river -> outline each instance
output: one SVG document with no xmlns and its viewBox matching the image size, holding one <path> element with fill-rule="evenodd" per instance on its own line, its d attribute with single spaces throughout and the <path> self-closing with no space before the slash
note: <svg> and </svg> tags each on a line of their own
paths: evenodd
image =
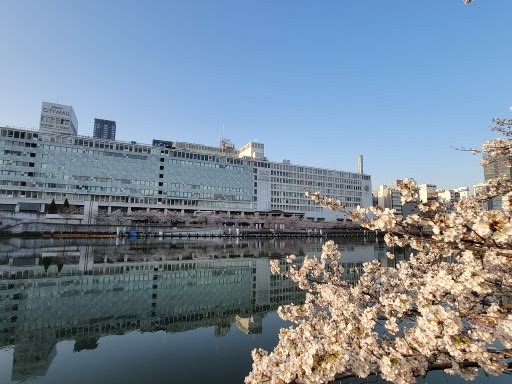
<svg viewBox="0 0 512 384">
<path fill-rule="evenodd" d="M 276 345 L 279 328 L 287 325 L 275 314 L 278 305 L 303 302 L 305 296 L 294 284 L 270 273 L 269 259 L 294 254 L 300 258 L 320 254 L 322 242 L 319 238 L 309 239 L 245 240 L 239 239 L 151 239 L 145 240 L 0 238 L 0 383 L 24 382 L 37 383 L 242 383 L 251 366 L 250 350 L 257 347 L 271 349 Z M 348 271 L 344 279 L 355 280 L 364 263 L 376 258 L 384 260 L 386 251 L 382 241 L 344 241 L 338 243 Z M 460 382 L 440 374 L 428 374 L 427 380 Z M 481 378 L 481 382 L 506 382 L 501 380 Z"/>
</svg>

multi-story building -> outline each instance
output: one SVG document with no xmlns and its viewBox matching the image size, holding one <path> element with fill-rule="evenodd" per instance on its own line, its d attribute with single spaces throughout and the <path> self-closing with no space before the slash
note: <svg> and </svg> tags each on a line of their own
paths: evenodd
<svg viewBox="0 0 512 384">
<path fill-rule="evenodd" d="M 420 202 L 425 203 L 437 200 L 438 195 L 437 186 L 433 184 L 421 184 L 419 185 L 418 186 L 418 193 Z"/>
<path fill-rule="evenodd" d="M 507 176 L 512 179 L 512 156 L 507 158 L 504 157 L 500 158 L 495 158 L 487 164 L 483 166 L 484 174 L 484 178 L 486 182 L 497 178 Z M 485 160 L 488 158 L 484 156 Z"/>
<path fill-rule="evenodd" d="M 150 145 L 79 136 L 45 128 L 38 131 L 0 127 L 0 210 L 44 212 L 53 198 L 58 203 L 68 199 L 71 205 L 84 206 L 91 203 L 108 212 L 119 209 L 126 211 L 145 209 L 174 210 L 184 212 L 213 211 L 231 214 L 252 214 L 261 211 L 300 215 L 311 218 L 333 220 L 343 215 L 324 210 L 303 195 L 307 189 L 339 200 L 349 209 L 358 206 L 370 206 L 372 202 L 370 175 L 292 164 L 288 161 L 271 163 L 264 155 L 264 144 L 252 142 L 238 150 L 231 145 L 212 147 L 196 144 L 156 140 Z"/>
<path fill-rule="evenodd" d="M 482 208 L 486 210 L 500 209 L 501 207 L 501 197 L 497 197 L 489 200 L 482 204 Z M 488 193 L 489 191 L 489 187 L 487 183 L 478 183 L 473 186 L 474 196 L 477 197 L 482 196 Z"/>
<path fill-rule="evenodd" d="M 467 187 L 462 187 L 454 189 L 439 190 L 438 193 L 438 200 L 446 202 L 453 203 L 469 198 L 469 188 Z"/>
<path fill-rule="evenodd" d="M 483 166 L 484 174 L 484 178 L 486 183 L 492 180 L 496 179 L 500 177 L 507 177 L 512 179 L 512 156 L 507 157 L 495 158 L 487 164 Z M 491 210 L 494 209 L 502 209 L 502 197 L 496 197 L 487 202 L 487 208 Z"/>
<path fill-rule="evenodd" d="M 43 102 L 42 104 L 40 120 L 40 131 L 46 133 L 51 133 L 61 135 L 76 135 L 78 128 L 78 122 L 72 106 L 68 106 L 55 103 Z"/>
<path fill-rule="evenodd" d="M 402 211 L 401 194 L 399 190 L 395 188 L 391 188 L 386 185 L 381 185 L 377 193 L 378 204 L 381 208 L 385 208 L 394 209 L 396 215 L 402 215 Z"/>
<path fill-rule="evenodd" d="M 115 140 L 116 132 L 116 122 L 111 120 L 99 119 L 95 118 L 94 122 L 94 126 L 93 137 L 106 140 Z"/>
<path fill-rule="evenodd" d="M 380 207 L 385 208 L 394 209 L 396 215 L 400 215 L 405 217 L 418 212 L 417 203 L 413 202 L 407 202 L 402 205 L 401 198 L 400 186 L 404 179 L 395 179 L 392 184 L 392 188 L 385 185 L 380 186 L 377 192 L 377 203 Z"/>
</svg>

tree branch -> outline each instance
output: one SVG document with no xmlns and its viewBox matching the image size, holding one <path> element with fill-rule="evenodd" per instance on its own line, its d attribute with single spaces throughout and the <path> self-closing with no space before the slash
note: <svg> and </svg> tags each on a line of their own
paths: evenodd
<svg viewBox="0 0 512 384">
<path fill-rule="evenodd" d="M 427 367 L 427 372 L 443 370 L 452 368 L 452 363 L 439 363 L 437 364 L 432 364 Z M 328 383 L 333 383 L 340 382 L 347 379 L 352 378 L 359 378 L 354 372 L 349 372 L 342 374 L 336 375 L 335 379 Z M 462 362 L 458 364 L 460 368 L 481 368 L 477 362 Z M 368 376 L 376 376 L 380 374 L 380 372 L 373 372 Z M 507 370 L 512 370 L 512 362 L 509 362 Z M 421 375 L 416 375 L 419 376 Z"/>
</svg>

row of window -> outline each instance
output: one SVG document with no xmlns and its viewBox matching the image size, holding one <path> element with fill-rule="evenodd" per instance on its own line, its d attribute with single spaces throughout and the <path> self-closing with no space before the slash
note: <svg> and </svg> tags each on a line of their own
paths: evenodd
<svg viewBox="0 0 512 384">
<path fill-rule="evenodd" d="M 53 152 L 57 151 L 62 152 L 77 153 L 98 156 L 102 156 L 122 158 L 127 158 L 141 160 L 147 160 L 148 157 L 144 155 L 140 155 L 125 153 L 110 152 L 106 151 L 91 150 L 73 147 L 55 145 L 47 144 L 42 144 L 40 147 L 49 151 Z"/>
<path fill-rule="evenodd" d="M 36 155 L 35 153 L 31 152 L 25 152 L 13 150 L 4 150 L 4 155 L 7 156 L 12 157 L 10 156 L 15 156 L 22 157 L 20 156 L 26 157 L 30 157 L 34 158 Z"/>
<path fill-rule="evenodd" d="M 122 151 L 146 153 L 151 154 L 151 147 L 144 145 L 139 145 L 123 143 L 112 141 L 105 141 L 89 138 L 52 135 L 6 129 L 1 129 L 1 136 L 21 139 L 47 141 L 84 147 L 119 150 Z M 330 176 L 340 178 L 369 180 L 370 176 L 346 172 L 322 169 L 302 166 L 279 163 L 272 163 L 259 161 L 238 159 L 234 157 L 226 157 L 224 162 L 241 165 L 246 165 L 251 164 L 256 167 L 261 168 L 270 168 L 281 173 L 280 176 L 285 176 L 298 177 L 295 175 L 287 175 L 287 173 L 296 172 L 317 175 Z M 197 153 L 165 150 L 161 152 L 172 155 L 170 156 L 205 161 L 221 162 L 220 157 L 216 156 Z M 195 145 L 201 148 L 205 146 Z"/>
<path fill-rule="evenodd" d="M 229 165 L 214 163 L 195 161 L 193 161 L 172 159 L 168 162 L 176 164 L 194 166 L 198 167 L 215 168 L 221 169 L 232 170 L 243 172 L 245 172 L 247 169 L 243 167 L 234 165 Z"/>
<path fill-rule="evenodd" d="M 216 186 L 206 185 L 188 184 L 180 183 L 163 183 L 163 185 L 161 186 L 179 189 L 192 189 L 207 190 L 211 190 L 227 192 L 235 192 L 240 193 L 244 191 L 245 190 L 241 188 L 227 187 Z"/>
<path fill-rule="evenodd" d="M 41 122 L 45 122 L 47 123 L 63 125 L 68 126 L 72 123 L 71 122 L 69 119 L 58 118 L 47 116 L 41 116 Z"/>
<path fill-rule="evenodd" d="M 325 172 L 329 172 L 325 176 L 323 173 L 319 173 L 307 172 L 312 169 L 301 167 L 306 171 L 298 172 L 289 172 L 273 170 L 271 172 L 271 176 L 277 176 L 296 179 L 300 178 L 304 178 L 310 180 L 316 180 L 336 182 L 349 183 L 356 183 L 360 184 L 360 180 L 362 179 L 359 174 L 348 173 L 344 173 L 337 171 L 331 171 L 325 170 Z"/>
<path fill-rule="evenodd" d="M 299 185 L 307 187 L 331 188 L 335 188 L 339 190 L 343 189 L 352 190 L 360 190 L 362 189 L 361 185 L 353 185 L 352 183 L 340 184 L 336 184 L 328 183 L 320 181 L 308 181 L 296 179 L 288 179 L 284 178 L 272 177 L 271 180 L 272 183 L 278 183 L 281 185 L 280 190 L 286 187 L 282 184 Z"/>
<path fill-rule="evenodd" d="M 0 134 L 1 137 L 6 137 L 19 139 L 36 140 L 38 139 L 39 134 L 34 132 L 27 132 L 15 130 L 7 129 L 1 129 Z"/>
<path fill-rule="evenodd" d="M 31 162 L 18 161 L 12 160 L 4 160 L 0 159 L 0 165 L 14 166 L 29 167 L 34 167 L 35 165 L 35 163 Z"/>
<path fill-rule="evenodd" d="M 355 191 L 340 191 L 333 191 L 327 190 L 326 192 L 329 197 L 336 199 L 341 199 L 347 196 L 357 196 L 361 197 L 363 192 Z M 289 192 L 271 190 L 271 196 L 298 198 L 302 198 L 304 200 L 309 200 L 309 198 L 306 198 L 304 191 L 298 192 Z"/>
</svg>

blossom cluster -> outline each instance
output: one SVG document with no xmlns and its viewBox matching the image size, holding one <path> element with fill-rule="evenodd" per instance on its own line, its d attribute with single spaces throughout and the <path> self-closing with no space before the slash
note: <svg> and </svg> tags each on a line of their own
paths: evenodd
<svg viewBox="0 0 512 384">
<path fill-rule="evenodd" d="M 377 260 L 365 264 L 363 273 L 354 286 L 342 280 L 341 256 L 334 242 L 327 241 L 319 258 L 306 258 L 300 266 L 295 257 L 287 257 L 288 268 L 282 270 L 278 262 L 272 264 L 272 273 L 281 273 L 299 284 L 307 293 L 305 304 L 283 306 L 278 310 L 281 317 L 294 323 L 293 327 L 282 329 L 277 347 L 271 352 L 258 349 L 253 351 L 253 368 L 245 383 L 325 383 L 341 377 L 379 375 L 384 379 L 397 383 L 415 383 L 417 377 L 440 367 L 447 373 L 467 379 L 476 378 L 479 368 L 489 375 L 510 374 L 512 353 L 512 181 L 500 177 L 484 194 L 452 204 L 439 202 L 419 203 L 415 181 L 406 180 L 401 190 L 403 202 L 417 202 L 419 212 L 406 218 L 396 215 L 394 211 L 377 207 L 360 208 L 348 212 L 340 202 L 309 192 L 312 200 L 326 207 L 346 213 L 369 229 L 383 231 L 387 246 L 407 247 L 413 251 L 408 261 L 400 261 L 394 269 L 385 267 Z M 486 143 L 482 150 L 492 159 L 508 160 L 512 152 L 512 142 L 505 133 L 503 138 Z M 482 202 L 497 196 L 502 196 L 503 209 L 486 212 L 482 207 Z"/>
</svg>

